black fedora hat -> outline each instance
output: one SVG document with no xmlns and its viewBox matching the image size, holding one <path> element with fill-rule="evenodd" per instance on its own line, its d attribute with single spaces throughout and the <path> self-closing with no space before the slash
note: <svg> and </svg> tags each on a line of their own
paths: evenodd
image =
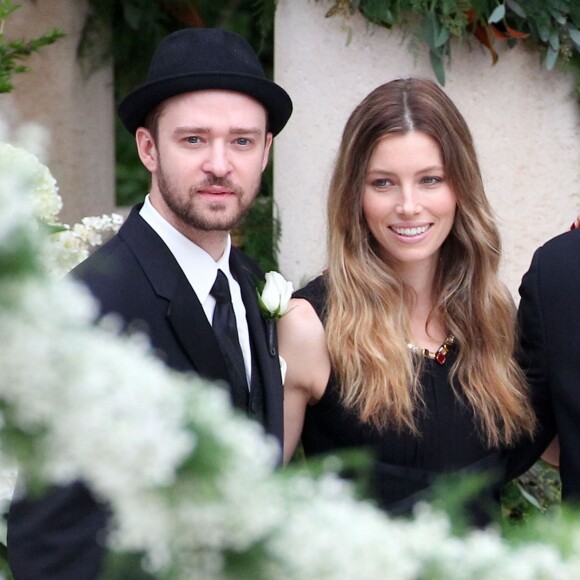
<svg viewBox="0 0 580 580">
<path fill-rule="evenodd" d="M 236 91 L 249 95 L 261 103 L 267 109 L 270 130 L 274 135 L 278 134 L 286 124 L 292 112 L 292 102 L 286 91 L 266 77 L 256 54 L 247 41 L 235 32 L 214 28 L 186 28 L 170 34 L 161 41 L 153 56 L 146 82 L 136 88 L 123 99 L 118 108 L 119 117 L 129 132 L 133 134 L 142 125 L 148 113 L 159 104 L 172 96 L 197 90 L 216 89 Z"/>
</svg>

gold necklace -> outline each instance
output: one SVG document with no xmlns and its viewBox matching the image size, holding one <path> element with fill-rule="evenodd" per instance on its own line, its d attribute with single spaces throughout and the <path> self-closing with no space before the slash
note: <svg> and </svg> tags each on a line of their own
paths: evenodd
<svg viewBox="0 0 580 580">
<path fill-rule="evenodd" d="M 428 349 L 419 347 L 411 343 L 407 343 L 408 348 L 415 352 L 419 352 L 420 353 L 427 358 L 434 360 L 439 364 L 442 365 L 445 363 L 448 352 L 449 354 L 450 347 L 455 343 L 455 337 L 450 333 L 440 347 L 434 352 L 428 350 Z"/>
</svg>

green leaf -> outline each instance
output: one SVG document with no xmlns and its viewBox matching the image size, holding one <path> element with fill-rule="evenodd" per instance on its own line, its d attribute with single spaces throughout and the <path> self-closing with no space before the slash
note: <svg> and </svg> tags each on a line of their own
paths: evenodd
<svg viewBox="0 0 580 580">
<path fill-rule="evenodd" d="M 538 24 L 538 33 L 542 42 L 548 42 L 550 37 L 550 29 L 546 26 L 542 24 Z"/>
<path fill-rule="evenodd" d="M 514 0 L 506 0 L 507 6 L 517 15 L 522 18 L 527 18 L 527 14 L 526 13 L 519 3 Z"/>
<path fill-rule="evenodd" d="M 549 42 L 550 46 L 554 51 L 558 52 L 560 48 L 560 40 L 557 32 L 553 32 L 550 36 Z"/>
<path fill-rule="evenodd" d="M 435 48 L 439 48 L 445 44 L 449 39 L 449 32 L 447 28 L 443 27 L 439 30 L 439 34 L 435 40 Z"/>
<path fill-rule="evenodd" d="M 393 14 L 386 2 L 383 0 L 367 0 L 365 3 L 360 2 L 360 10 L 367 19 L 372 22 L 390 28 L 395 24 L 395 19 Z"/>
<path fill-rule="evenodd" d="M 435 15 L 432 11 L 425 14 L 422 23 L 422 35 L 423 39 L 430 48 L 433 49 L 437 48 L 436 43 L 436 39 L 438 38 L 440 30 L 439 29 L 439 25 Z"/>
<path fill-rule="evenodd" d="M 550 10 L 550 13 L 552 17 L 557 23 L 561 25 L 565 25 L 567 20 L 565 15 L 555 10 Z"/>
<path fill-rule="evenodd" d="M 579 51 L 580 49 L 580 31 L 570 24 L 568 24 L 568 32 L 570 36 L 570 37 L 576 46 Z"/>
<path fill-rule="evenodd" d="M 518 482 L 516 482 L 516 484 L 519 490 L 522 495 L 528 502 L 539 510 L 543 509 L 542 508 L 542 507 L 536 497 L 535 497 L 531 494 Z"/>
<path fill-rule="evenodd" d="M 547 50 L 546 59 L 546 66 L 547 70 L 552 70 L 554 67 L 558 57 L 559 51 L 560 50 L 554 50 L 550 45 Z"/>
<path fill-rule="evenodd" d="M 443 60 L 441 55 L 438 51 L 430 50 L 430 57 L 431 65 L 438 82 L 443 86 L 445 85 L 445 73 L 443 64 Z"/>
<path fill-rule="evenodd" d="M 488 23 L 496 23 L 502 20 L 505 16 L 506 11 L 505 9 L 505 5 L 503 4 L 499 4 L 493 11 L 490 16 L 488 20 Z"/>
</svg>

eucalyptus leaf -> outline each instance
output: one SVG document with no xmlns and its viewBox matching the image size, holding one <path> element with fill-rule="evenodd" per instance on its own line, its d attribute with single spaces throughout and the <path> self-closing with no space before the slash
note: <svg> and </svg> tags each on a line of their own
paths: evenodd
<svg viewBox="0 0 580 580">
<path fill-rule="evenodd" d="M 559 52 L 558 50 L 554 50 L 550 45 L 547 50 L 546 57 L 546 66 L 547 70 L 552 70 L 554 67 L 558 57 Z"/>
<path fill-rule="evenodd" d="M 506 3 L 509 8 L 517 15 L 522 18 L 527 18 L 527 14 L 526 13 L 519 3 L 514 0 L 506 0 Z"/>
<path fill-rule="evenodd" d="M 427 45 L 432 49 L 437 48 L 436 44 L 436 40 L 438 36 L 439 32 L 439 26 L 434 12 L 429 12 L 424 15 L 422 23 L 422 34 L 423 38 Z"/>
<path fill-rule="evenodd" d="M 435 40 L 435 48 L 439 48 L 445 44 L 449 39 L 449 32 L 447 28 L 442 26 L 437 37 Z"/>
<path fill-rule="evenodd" d="M 552 17 L 557 23 L 561 25 L 565 25 L 567 20 L 565 15 L 558 11 L 554 10 L 550 10 L 550 13 Z"/>
<path fill-rule="evenodd" d="M 568 0 L 550 0 L 549 4 L 550 4 L 551 8 L 558 10 L 566 14 L 568 13 L 569 9 L 569 4 Z"/>
<path fill-rule="evenodd" d="M 560 48 L 560 40 L 557 32 L 553 32 L 550 36 L 549 43 L 550 47 L 555 51 L 558 52 Z"/>
<path fill-rule="evenodd" d="M 543 509 L 542 508 L 541 504 L 539 502 L 536 497 L 535 497 L 526 490 L 523 486 L 518 483 L 520 482 L 516 482 L 517 486 L 519 490 L 522 495 L 528 502 L 539 510 Z"/>
<path fill-rule="evenodd" d="M 438 51 L 430 50 L 430 57 L 431 65 L 438 82 L 443 86 L 445 85 L 445 72 L 443 64 L 443 60 L 441 55 Z"/>
<path fill-rule="evenodd" d="M 502 20 L 505 16 L 506 11 L 505 9 L 505 5 L 503 4 L 499 4 L 493 11 L 489 17 L 488 19 L 488 23 L 496 23 Z"/>
<path fill-rule="evenodd" d="M 580 49 L 580 31 L 570 24 L 568 24 L 568 32 L 570 36 L 570 37 L 576 46 L 579 51 Z"/>
<path fill-rule="evenodd" d="M 392 13 L 387 4 L 382 0 L 368 0 L 365 2 L 360 2 L 360 9 L 366 19 L 377 24 L 385 26 L 389 29 L 395 22 L 395 20 Z"/>
<path fill-rule="evenodd" d="M 550 29 L 546 26 L 542 24 L 539 24 L 537 28 L 538 28 L 538 33 L 542 42 L 548 42 L 550 37 Z"/>
</svg>

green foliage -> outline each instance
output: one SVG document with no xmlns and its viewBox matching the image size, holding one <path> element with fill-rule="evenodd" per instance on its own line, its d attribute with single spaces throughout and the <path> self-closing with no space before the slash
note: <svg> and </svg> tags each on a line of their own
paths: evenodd
<svg viewBox="0 0 580 580">
<path fill-rule="evenodd" d="M 558 471 L 542 460 L 535 463 L 530 470 L 524 474 L 517 480 L 510 482 L 503 491 L 502 500 L 503 519 L 507 527 L 520 524 L 529 521 L 537 515 L 552 512 L 560 505 L 561 495 L 561 485 Z"/>
<path fill-rule="evenodd" d="M 327 16 L 332 16 L 338 13 L 348 17 L 358 11 L 370 22 L 387 28 L 398 27 L 411 30 L 428 49 L 433 70 L 440 84 L 445 85 L 445 65 L 451 57 L 451 42 L 454 38 L 466 41 L 475 38 L 489 50 L 494 65 L 498 58 L 494 43 L 505 42 L 510 48 L 521 42 L 538 51 L 546 69 L 551 70 L 557 65 L 563 70 L 574 75 L 576 82 L 576 91 L 580 95 L 580 5 L 577 0 L 483 0 L 334 0 L 334 6 L 328 11 Z"/>
<path fill-rule="evenodd" d="M 8 93 L 12 91 L 13 87 L 12 76 L 16 74 L 27 72 L 29 68 L 21 63 L 34 53 L 38 51 L 43 47 L 55 42 L 65 34 L 62 31 L 55 29 L 49 31 L 37 38 L 28 40 L 20 39 L 10 41 L 6 41 L 4 34 L 6 19 L 21 6 L 17 4 L 14 4 L 13 0 L 0 0 L 0 93 Z"/>
<path fill-rule="evenodd" d="M 234 234 L 237 238 L 236 245 L 242 249 L 256 260 L 263 271 L 266 272 L 278 269 L 277 258 L 279 241 L 281 236 L 281 225 L 276 213 L 275 203 L 271 192 L 272 174 L 272 162 L 266 169 L 263 179 L 262 191 L 256 199 L 245 217 Z"/>
</svg>

